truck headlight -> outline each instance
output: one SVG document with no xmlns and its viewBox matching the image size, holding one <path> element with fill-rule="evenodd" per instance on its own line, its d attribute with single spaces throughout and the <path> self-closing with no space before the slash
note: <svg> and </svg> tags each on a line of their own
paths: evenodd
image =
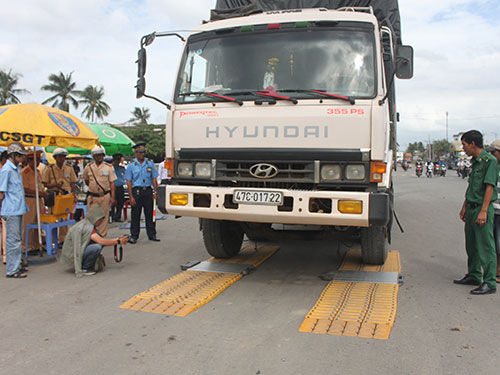
<svg viewBox="0 0 500 375">
<path fill-rule="evenodd" d="M 211 163 L 205 162 L 199 162 L 195 164 L 195 175 L 196 177 L 205 178 L 210 178 L 211 176 Z"/>
<path fill-rule="evenodd" d="M 350 164 L 352 165 L 347 165 L 345 173 L 345 176 L 347 180 L 364 180 L 365 178 L 365 166 L 360 164 Z"/>
<path fill-rule="evenodd" d="M 328 165 L 323 165 L 321 168 L 321 178 L 328 181 L 335 180 L 340 180 L 341 176 L 341 170 L 340 165 L 330 164 L 326 164 Z"/>
<path fill-rule="evenodd" d="M 184 177 L 192 177 L 193 172 L 193 168 L 192 163 L 184 162 L 182 162 L 178 164 L 177 171 L 179 176 Z"/>
</svg>

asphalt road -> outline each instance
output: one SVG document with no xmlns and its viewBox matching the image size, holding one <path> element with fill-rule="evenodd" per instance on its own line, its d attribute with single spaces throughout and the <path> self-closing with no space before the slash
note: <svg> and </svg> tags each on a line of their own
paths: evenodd
<svg viewBox="0 0 500 375">
<path fill-rule="evenodd" d="M 395 178 L 396 211 L 405 233 L 395 228 L 391 248 L 400 251 L 405 282 L 399 291 L 397 316 L 389 341 L 300 333 L 297 329 L 327 283 L 318 278 L 319 274 L 337 267 L 347 246 L 358 247 L 354 242 L 318 241 L 282 242 L 280 251 L 252 273 L 231 286 L 210 302 L 184 318 L 120 309 L 120 305 L 131 297 L 180 272 L 179 265 L 187 261 L 207 259 L 196 220 L 187 218 L 158 221 L 160 243 L 148 242 L 143 231 L 138 244 L 126 246 L 123 263 L 113 263 L 111 247 L 104 250 L 108 265 L 105 271 L 94 276 L 78 279 L 60 263 L 32 266 L 27 280 L 0 279 L 0 374 L 343 374 L 498 374 L 500 366 L 497 350 L 500 330 L 499 295 L 473 296 L 469 294 L 470 287 L 453 285 L 452 281 L 466 272 L 463 228 L 458 215 L 467 183 L 451 172 L 446 178 L 417 179 L 412 172 L 397 171 Z M 109 235 L 123 233 L 114 227 Z"/>
</svg>

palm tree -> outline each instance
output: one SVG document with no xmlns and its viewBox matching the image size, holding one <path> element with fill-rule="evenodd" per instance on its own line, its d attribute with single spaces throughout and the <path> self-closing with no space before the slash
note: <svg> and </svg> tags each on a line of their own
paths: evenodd
<svg viewBox="0 0 500 375">
<path fill-rule="evenodd" d="M 110 111 L 110 106 L 105 102 L 101 100 L 104 95 L 104 90 L 102 86 L 100 87 L 88 85 L 79 95 L 82 99 L 79 103 L 87 105 L 81 114 L 93 123 L 95 118 L 99 119 L 103 119 L 104 116 L 108 116 Z"/>
<path fill-rule="evenodd" d="M 72 76 L 73 72 L 65 76 L 61 71 L 59 74 L 52 74 L 47 78 L 51 83 L 41 87 L 42 90 L 54 92 L 55 94 L 41 103 L 44 104 L 53 101 L 52 106 L 69 112 L 69 101 L 76 108 L 78 108 L 78 102 L 73 95 L 79 95 L 81 92 L 75 89 L 76 83 L 72 81 Z"/>
<path fill-rule="evenodd" d="M 132 113 L 134 117 L 129 120 L 130 121 L 135 123 L 138 125 L 146 125 L 148 124 L 148 120 L 151 116 L 149 112 L 150 112 L 148 108 L 143 108 L 136 107 L 135 106 L 134 111 L 130 112 Z"/>
<path fill-rule="evenodd" d="M 30 93 L 27 89 L 16 89 L 15 87 L 18 83 L 18 79 L 23 76 L 17 73 L 12 73 L 12 70 L 7 71 L 0 70 L 0 105 L 15 104 L 20 103 L 20 99 L 16 95 Z"/>
</svg>

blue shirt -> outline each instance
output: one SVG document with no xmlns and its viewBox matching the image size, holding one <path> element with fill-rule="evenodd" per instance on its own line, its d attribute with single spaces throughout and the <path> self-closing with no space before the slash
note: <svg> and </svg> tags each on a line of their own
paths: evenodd
<svg viewBox="0 0 500 375">
<path fill-rule="evenodd" d="M 10 216 L 23 215 L 29 211 L 25 200 L 25 196 L 22 178 L 20 172 L 20 167 L 16 167 L 10 160 L 8 160 L 0 170 L 0 192 L 3 192 L 5 195 L 2 201 L 1 214 L 3 216 Z"/>
<path fill-rule="evenodd" d="M 125 176 L 126 171 L 124 167 L 120 166 L 116 167 L 114 167 L 115 173 L 117 178 L 118 179 L 114 181 L 115 183 L 115 187 L 117 187 L 122 186 L 126 184 L 124 176 Z"/>
<path fill-rule="evenodd" d="M 127 167 L 125 175 L 125 180 L 131 181 L 133 187 L 150 187 L 153 183 L 153 179 L 157 178 L 158 174 L 157 170 L 155 168 L 154 163 L 150 160 L 144 159 L 142 166 L 139 162 L 136 157 Z"/>
</svg>

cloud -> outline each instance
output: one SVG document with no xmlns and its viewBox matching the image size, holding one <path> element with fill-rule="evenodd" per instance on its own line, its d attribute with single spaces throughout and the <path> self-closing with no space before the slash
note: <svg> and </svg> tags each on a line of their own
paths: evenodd
<svg viewBox="0 0 500 375">
<path fill-rule="evenodd" d="M 170 29 L 177 29 L 190 30 L 201 24 L 203 20 L 208 20 L 210 17 L 210 9 L 214 7 L 216 1 L 198 0 L 189 0 L 188 2 L 163 0 L 147 0 L 147 2 L 150 7 L 153 19 L 164 24 L 166 19 Z"/>
<path fill-rule="evenodd" d="M 439 139 L 444 138 L 446 125 L 445 114 L 449 111 L 449 135 L 473 128 L 477 128 L 485 133 L 492 133 L 500 117 L 500 111 L 496 103 L 500 94 L 500 76 L 497 71 L 500 64 L 500 26 L 498 22 L 490 22 L 489 16 L 492 10 L 498 11 L 498 5 L 487 8 L 491 1 L 446 1 L 434 2 L 424 0 L 419 2 L 400 2 L 405 43 L 412 44 L 415 50 L 415 75 L 413 80 L 406 82 L 398 82 L 398 103 L 402 119 L 399 132 L 400 144 L 431 138 Z M 412 138 L 419 134 L 422 138 Z"/>
</svg>

